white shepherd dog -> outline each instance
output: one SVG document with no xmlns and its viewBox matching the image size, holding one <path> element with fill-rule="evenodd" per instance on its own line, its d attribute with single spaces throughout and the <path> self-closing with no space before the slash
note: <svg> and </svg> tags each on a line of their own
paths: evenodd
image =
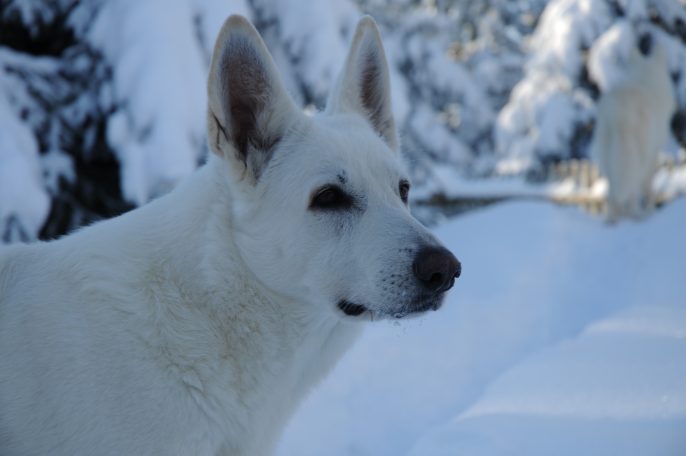
<svg viewBox="0 0 686 456">
<path fill-rule="evenodd" d="M 344 68 L 323 114 L 309 118 L 289 99 L 263 41 L 248 20 L 234 15 L 224 23 L 214 50 L 208 85 L 208 136 L 213 155 L 207 164 L 167 195 L 139 209 L 52 242 L 7 247 L 0 256 L 0 455 L 263 455 L 271 452 L 288 417 L 309 389 L 322 378 L 354 340 L 366 320 L 381 318 L 399 318 L 437 308 L 461 270 L 458 260 L 410 215 L 407 204 L 408 178 L 401 161 L 389 96 L 389 73 L 378 31 L 371 17 L 359 22 Z"/>
<path fill-rule="evenodd" d="M 621 217 L 641 217 L 652 210 L 654 203 L 652 182 L 659 165 L 659 152 L 665 145 L 669 136 L 670 120 L 676 106 L 665 54 L 661 46 L 653 44 L 651 53 L 644 57 L 633 45 L 625 67 L 624 80 L 603 93 L 597 106 L 596 127 L 592 152 L 600 170 L 608 181 L 607 212 L 608 221 L 612 222 Z"/>
</svg>

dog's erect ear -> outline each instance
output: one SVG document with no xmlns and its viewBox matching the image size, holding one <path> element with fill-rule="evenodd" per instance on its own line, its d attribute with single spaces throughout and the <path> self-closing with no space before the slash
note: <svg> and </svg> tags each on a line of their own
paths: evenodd
<svg viewBox="0 0 686 456">
<path fill-rule="evenodd" d="M 373 128 L 394 151 L 398 149 L 398 139 L 392 111 L 390 92 L 390 81 L 388 65 L 378 29 L 373 19 L 369 16 L 365 16 L 358 23 L 351 46 L 343 69 L 327 103 L 327 112 L 357 112 L 367 119 Z"/>
<path fill-rule="evenodd" d="M 240 161 L 256 182 L 270 158 L 274 148 L 297 116 L 301 114 L 283 87 L 274 62 L 258 32 L 246 19 L 240 16 L 231 16 L 225 21 L 215 44 L 208 81 L 208 139 L 210 147 L 217 154 L 228 159 Z"/>
</svg>

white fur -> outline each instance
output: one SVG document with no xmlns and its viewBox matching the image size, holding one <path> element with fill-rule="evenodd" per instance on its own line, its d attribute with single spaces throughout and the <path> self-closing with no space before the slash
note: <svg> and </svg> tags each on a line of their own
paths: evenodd
<svg viewBox="0 0 686 456">
<path fill-rule="evenodd" d="M 644 57 L 634 47 L 626 64 L 626 76 L 623 83 L 603 93 L 597 107 L 597 122 L 594 136 L 593 153 L 601 172 L 608 180 L 607 211 L 608 220 L 613 221 L 621 217 L 641 217 L 651 210 L 654 204 L 652 190 L 652 180 L 658 166 L 659 151 L 666 143 L 669 133 L 669 123 L 675 107 L 672 85 L 663 50 L 657 45 L 650 56 Z"/>
<path fill-rule="evenodd" d="M 285 422 L 303 396 L 335 363 L 369 318 L 405 314 L 412 303 L 411 256 L 421 244 L 438 244 L 413 218 L 398 196 L 398 180 L 406 176 L 399 158 L 392 119 L 373 125 L 364 106 L 350 102 L 331 107 L 323 114 L 309 119 L 295 107 L 283 89 L 271 58 L 255 29 L 244 19 L 234 16 L 227 21 L 218 39 L 209 82 L 208 137 L 214 153 L 209 162 L 166 196 L 122 216 L 92 226 L 53 242 L 10 246 L 0 251 L 0 455 L 262 455 L 270 453 Z M 256 69 L 265 75 L 270 95 L 255 120 L 262 133 L 282 137 L 269 156 L 252 147 L 245 162 L 241 162 L 224 100 L 235 95 L 223 84 L 237 74 L 236 84 L 248 84 Z M 359 48 L 370 49 L 379 73 L 374 88 L 382 91 L 378 113 L 390 113 L 385 59 L 373 20 L 362 19 L 333 99 L 358 96 Z M 339 182 L 343 175 L 346 190 L 359 197 L 365 208 L 344 214 L 328 214 L 307 209 L 313 191 L 324 183 Z M 364 303 L 370 310 L 358 318 L 344 315 L 335 304 L 342 298 Z M 257 69 L 222 65 L 242 52 Z M 381 280 L 391 275 L 398 279 L 392 287 Z"/>
</svg>

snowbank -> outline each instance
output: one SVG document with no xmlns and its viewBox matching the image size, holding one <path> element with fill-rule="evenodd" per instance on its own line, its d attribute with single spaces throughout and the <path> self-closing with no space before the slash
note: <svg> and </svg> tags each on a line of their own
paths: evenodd
<svg viewBox="0 0 686 456">
<path fill-rule="evenodd" d="M 686 361 L 686 307 L 673 303 L 666 305 L 656 304 L 632 308 L 593 324 L 577 338 L 546 349 L 524 360 L 495 381 L 478 402 L 452 421 L 423 437 L 410 454 L 415 455 L 489 455 L 505 454 L 546 455 L 681 455 L 686 449 Z"/>
</svg>

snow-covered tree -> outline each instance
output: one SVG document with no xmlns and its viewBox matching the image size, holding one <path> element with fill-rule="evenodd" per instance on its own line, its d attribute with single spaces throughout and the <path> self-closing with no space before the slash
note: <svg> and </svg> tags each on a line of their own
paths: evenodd
<svg viewBox="0 0 686 456">
<path fill-rule="evenodd" d="M 328 91 L 342 63 L 355 22 L 364 13 L 371 13 L 380 24 L 391 67 L 394 111 L 415 183 L 414 198 L 424 199 L 445 191 L 461 178 L 542 169 L 548 161 L 586 155 L 592 131 L 597 88 L 588 76 L 588 51 L 617 21 L 625 21 L 637 36 L 648 30 L 666 45 L 680 112 L 673 126 L 674 137 L 684 145 L 686 141 L 686 8 L 680 0 L 433 0 L 147 0 L 0 0 L 0 239 L 5 242 L 53 237 L 96 219 L 116 215 L 164 193 L 203 161 L 208 151 L 205 142 L 205 78 L 215 36 L 227 15 L 237 12 L 250 18 L 262 33 L 293 96 L 308 112 L 323 108 Z M 611 63 L 609 57 L 598 64 L 604 68 Z"/>
<path fill-rule="evenodd" d="M 531 55 L 525 66 L 524 78 L 513 88 L 508 104 L 499 112 L 495 132 L 496 152 L 499 158 L 498 171 L 505 173 L 527 171 L 533 176 L 543 176 L 548 163 L 570 158 L 587 157 L 595 119 L 595 105 L 599 94 L 597 80 L 620 77 L 623 70 L 621 58 L 633 46 L 639 46 L 642 37 L 649 36 L 666 49 L 668 62 L 674 84 L 674 92 L 679 108 L 672 129 L 675 141 L 686 145 L 686 126 L 683 121 L 686 110 L 686 39 L 686 5 L 679 0 L 553 0 L 547 6 L 529 43 Z M 602 45 L 603 53 L 596 53 L 595 59 L 589 62 L 589 54 L 592 49 Z M 620 39 L 608 41 L 608 34 L 616 34 L 616 27 L 623 29 Z M 589 64 L 596 77 L 589 78 Z"/>
<path fill-rule="evenodd" d="M 235 12 L 249 17 L 261 28 L 296 97 L 309 105 L 319 102 L 328 89 L 347 44 L 347 34 L 359 14 L 354 4 L 339 1 L 307 2 L 257 2 L 206 0 L 129 0 L 113 1 L 91 0 L 0 0 L 0 236 L 5 242 L 55 236 L 95 219 L 115 215 L 164 193 L 195 168 L 205 158 L 205 79 L 214 39 L 225 18 Z"/>
</svg>

